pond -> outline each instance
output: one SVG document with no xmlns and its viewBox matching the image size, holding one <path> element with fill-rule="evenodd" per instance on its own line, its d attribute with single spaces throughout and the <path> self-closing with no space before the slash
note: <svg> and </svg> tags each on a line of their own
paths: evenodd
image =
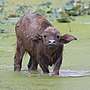
<svg viewBox="0 0 90 90">
<path fill-rule="evenodd" d="M 25 66 L 21 72 L 13 72 L 13 66 L 10 66 L 0 65 L 0 78 L 1 76 L 0 81 L 0 86 L 1 84 L 0 89 L 3 90 L 86 90 L 84 89 L 89 90 L 90 88 L 90 79 L 89 74 L 90 76 L 90 71 L 80 70 L 67 70 L 61 69 L 60 72 L 60 76 L 50 76 L 42 74 L 41 70 L 40 72 L 40 69 L 38 73 L 34 72 L 32 73 L 26 69 L 26 68 Z"/>
</svg>

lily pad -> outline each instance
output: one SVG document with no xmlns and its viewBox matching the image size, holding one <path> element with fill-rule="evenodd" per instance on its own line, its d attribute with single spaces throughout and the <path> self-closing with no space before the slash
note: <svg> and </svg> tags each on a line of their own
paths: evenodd
<svg viewBox="0 0 90 90">
<path fill-rule="evenodd" d="M 44 6 L 48 8 L 51 7 L 49 6 L 53 4 L 51 2 L 47 2 L 45 3 L 44 3 L 40 6 Z"/>
<path fill-rule="evenodd" d="M 45 11 L 41 9 L 39 9 L 34 12 L 35 13 L 45 15 Z"/>
<path fill-rule="evenodd" d="M 5 22 L 1 21 L 0 22 L 1 24 L 5 24 Z"/>
<path fill-rule="evenodd" d="M 0 29 L 0 33 L 4 33 L 5 30 L 1 28 Z"/>
</svg>

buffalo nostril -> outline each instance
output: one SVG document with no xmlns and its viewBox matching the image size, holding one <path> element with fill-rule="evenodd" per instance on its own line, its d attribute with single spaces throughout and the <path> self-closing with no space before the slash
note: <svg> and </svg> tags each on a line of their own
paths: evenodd
<svg viewBox="0 0 90 90">
<path fill-rule="evenodd" d="M 52 42 L 55 43 L 55 42 L 56 41 Z"/>
<path fill-rule="evenodd" d="M 51 43 L 51 41 L 48 42 Z"/>
</svg>

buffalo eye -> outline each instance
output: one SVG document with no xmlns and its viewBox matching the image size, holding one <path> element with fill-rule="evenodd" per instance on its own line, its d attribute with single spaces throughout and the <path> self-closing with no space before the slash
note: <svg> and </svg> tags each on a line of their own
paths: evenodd
<svg viewBox="0 0 90 90">
<path fill-rule="evenodd" d="M 48 36 L 45 35 L 42 37 L 46 38 Z"/>
<path fill-rule="evenodd" d="M 59 37 L 61 36 L 57 35 L 57 39 L 61 38 Z"/>
</svg>

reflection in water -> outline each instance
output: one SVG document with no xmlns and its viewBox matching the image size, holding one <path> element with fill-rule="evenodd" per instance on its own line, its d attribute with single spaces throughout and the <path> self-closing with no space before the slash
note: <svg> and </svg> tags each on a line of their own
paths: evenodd
<svg viewBox="0 0 90 90">
<path fill-rule="evenodd" d="M 89 76 L 90 74 L 90 70 L 60 70 L 60 75 L 58 76 L 67 77 L 76 77 L 85 76 Z M 23 74 L 29 77 L 36 76 L 51 76 L 51 73 L 47 74 L 43 74 L 41 70 L 35 71 L 28 71 L 28 69 L 26 68 L 22 68 L 24 69 L 20 72 Z M 4 70 L 13 71 L 13 66 L 8 66 L 0 65 L 0 71 L 6 71 Z M 52 70 L 51 71 L 52 73 Z"/>
<path fill-rule="evenodd" d="M 90 22 L 80 22 L 80 24 L 90 24 Z"/>
<path fill-rule="evenodd" d="M 60 70 L 61 77 L 62 76 L 85 76 L 90 75 L 90 71 L 86 70 Z"/>
<path fill-rule="evenodd" d="M 89 76 L 90 75 L 90 71 L 86 70 L 60 70 L 60 75 L 58 76 L 67 77 L 76 77 L 85 76 Z M 37 72 L 36 70 L 36 72 L 24 71 L 24 74 L 28 76 L 28 77 L 37 76 L 51 76 L 51 73 L 47 74 L 44 74 L 40 71 Z"/>
</svg>

